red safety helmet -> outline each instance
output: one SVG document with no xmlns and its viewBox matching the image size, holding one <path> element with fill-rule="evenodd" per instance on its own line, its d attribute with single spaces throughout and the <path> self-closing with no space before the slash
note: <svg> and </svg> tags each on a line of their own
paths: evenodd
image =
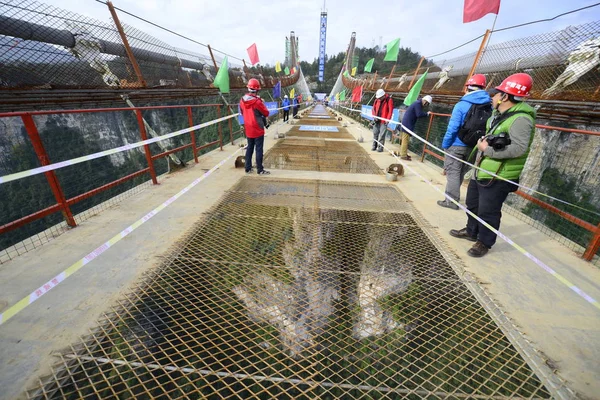
<svg viewBox="0 0 600 400">
<path fill-rule="evenodd" d="M 260 90 L 261 88 L 259 80 L 255 79 L 256 78 L 251 78 L 248 82 L 247 88 L 251 90 Z"/>
<path fill-rule="evenodd" d="M 498 87 L 494 88 L 498 91 L 509 94 L 514 96 L 518 99 L 529 96 L 533 84 L 533 80 L 531 76 L 525 73 L 519 73 L 508 76 Z"/>
<path fill-rule="evenodd" d="M 478 86 L 484 88 L 486 85 L 486 79 L 485 75 L 481 74 L 475 74 L 466 82 L 465 86 Z"/>
</svg>

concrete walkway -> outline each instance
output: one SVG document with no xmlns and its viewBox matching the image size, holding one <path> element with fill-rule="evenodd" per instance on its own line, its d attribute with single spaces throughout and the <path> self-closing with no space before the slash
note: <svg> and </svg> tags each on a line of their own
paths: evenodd
<svg viewBox="0 0 600 400">
<path fill-rule="evenodd" d="M 56 352 L 71 344 L 95 326 L 95 322 L 145 272 L 161 263 L 163 254 L 230 188 L 244 175 L 243 169 L 234 169 L 233 158 L 220 169 L 100 256 L 0 327 L 0 399 L 24 398 L 24 391 L 32 386 L 39 376 L 49 373 Z M 465 255 L 471 243 L 449 237 L 448 229 L 464 227 L 466 219 L 463 213 L 439 207 L 435 202 L 442 198 L 416 175 L 408 172 L 395 184 L 412 201 L 421 214 L 433 225 L 438 227 L 440 236 L 445 238 L 449 248 L 463 260 L 467 271 L 476 276 L 489 294 L 537 349 L 544 353 L 558 373 L 583 398 L 600 398 L 600 312 L 507 244 L 501 241 L 483 259 L 473 259 Z M 151 187 L 92 218 L 47 244 L 0 266 L 0 300 L 10 306 L 62 271 L 175 194 L 220 161 L 239 149 L 236 143 L 204 155 L 198 164 L 161 178 L 160 185 Z M 504 215 L 501 230 L 511 238 L 594 298 L 600 299 L 600 271 L 567 248 L 510 215 Z M 351 174 L 272 170 L 272 177 L 279 178 L 374 182 L 385 182 L 385 175 Z M 345 120 L 351 133 L 357 137 L 361 134 L 367 141 L 363 146 L 382 169 L 396 161 L 389 154 L 369 152 L 371 133 L 350 120 Z M 413 160 L 410 165 L 419 173 L 443 190 L 446 181 L 439 169 Z M 290 125 L 269 128 L 265 145 L 265 152 L 277 141 L 273 138 L 274 128 L 284 133 Z"/>
</svg>

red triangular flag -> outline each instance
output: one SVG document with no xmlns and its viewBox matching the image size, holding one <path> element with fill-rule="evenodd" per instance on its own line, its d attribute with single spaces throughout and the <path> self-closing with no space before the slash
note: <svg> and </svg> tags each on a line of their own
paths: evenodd
<svg viewBox="0 0 600 400">
<path fill-rule="evenodd" d="M 362 98 L 362 86 L 357 86 L 359 87 L 354 88 L 352 92 L 352 97 L 351 101 L 354 102 L 360 102 Z"/>
<path fill-rule="evenodd" d="M 475 21 L 490 13 L 498 14 L 500 6 L 500 0 L 464 0 L 463 23 Z"/>
<path fill-rule="evenodd" d="M 250 63 L 253 65 L 259 63 L 259 58 L 256 45 L 254 42 L 247 50 L 250 59 Z"/>
</svg>

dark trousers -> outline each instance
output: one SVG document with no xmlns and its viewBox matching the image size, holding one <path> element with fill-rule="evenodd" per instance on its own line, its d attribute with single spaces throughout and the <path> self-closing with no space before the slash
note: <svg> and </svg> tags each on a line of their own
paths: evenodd
<svg viewBox="0 0 600 400">
<path fill-rule="evenodd" d="M 289 120 L 289 109 L 287 110 L 283 110 L 283 121 L 285 122 Z"/>
<path fill-rule="evenodd" d="M 469 182 L 466 198 L 466 205 L 468 209 L 484 221 L 497 230 L 499 230 L 502 213 L 501 211 L 503 203 L 506 199 L 509 193 L 516 191 L 518 187 L 510 183 L 499 180 L 485 180 L 477 181 L 472 178 Z M 490 249 L 495 244 L 497 237 L 495 233 L 471 216 L 467 214 L 468 218 L 467 225 L 467 232 L 470 236 L 475 237 Z"/>
<path fill-rule="evenodd" d="M 252 158 L 254 151 L 254 147 L 256 147 L 256 162 L 257 172 L 260 172 L 264 169 L 263 164 L 263 155 L 264 135 L 257 138 L 247 138 L 248 145 L 246 150 L 245 159 L 245 168 L 246 172 L 250 171 L 252 167 Z"/>
<path fill-rule="evenodd" d="M 299 108 L 300 107 L 294 107 L 293 110 L 293 116 L 295 117 L 297 115 Z"/>
</svg>

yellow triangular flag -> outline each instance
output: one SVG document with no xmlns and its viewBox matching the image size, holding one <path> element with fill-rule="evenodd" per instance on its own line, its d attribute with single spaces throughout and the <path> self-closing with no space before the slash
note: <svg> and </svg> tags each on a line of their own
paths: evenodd
<svg viewBox="0 0 600 400">
<path fill-rule="evenodd" d="M 353 67 L 351 71 L 351 75 L 354 76 L 355 76 L 355 75 L 357 71 L 357 67 Z"/>
<path fill-rule="evenodd" d="M 276 63 L 275 70 L 276 72 L 280 72 L 282 71 L 281 64 L 278 60 Z"/>
<path fill-rule="evenodd" d="M 295 88 L 292 88 L 290 91 L 290 97 L 293 97 L 291 98 L 295 97 Z"/>
</svg>

